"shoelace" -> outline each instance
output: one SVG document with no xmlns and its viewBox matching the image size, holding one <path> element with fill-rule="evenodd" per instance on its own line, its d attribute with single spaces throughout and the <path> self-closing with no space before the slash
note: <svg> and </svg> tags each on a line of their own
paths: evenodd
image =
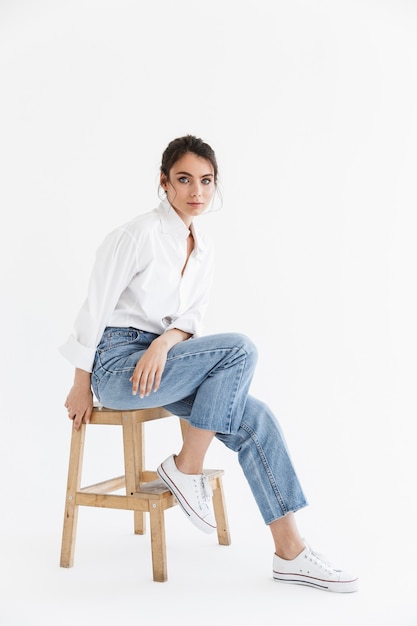
<svg viewBox="0 0 417 626">
<path fill-rule="evenodd" d="M 206 475 L 202 474 L 201 477 L 201 486 L 203 494 L 204 499 L 206 502 L 211 500 L 213 494 L 212 491 L 210 484 Z"/>
<path fill-rule="evenodd" d="M 211 500 L 212 496 L 212 490 L 209 482 L 206 475 L 202 474 L 202 475 L 195 479 L 196 490 L 196 494 L 198 499 L 201 510 L 205 509 L 207 512 L 209 509 L 209 504 Z"/>
<path fill-rule="evenodd" d="M 333 567 L 333 565 L 321 554 L 314 551 L 304 539 L 303 541 L 305 546 L 308 550 L 310 552 L 311 556 L 315 558 L 314 563 L 329 574 L 335 573 L 340 571 Z"/>
</svg>

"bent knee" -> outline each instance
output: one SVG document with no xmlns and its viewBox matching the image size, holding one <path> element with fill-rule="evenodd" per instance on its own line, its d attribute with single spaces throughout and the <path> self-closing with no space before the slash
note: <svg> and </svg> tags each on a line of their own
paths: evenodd
<svg viewBox="0 0 417 626">
<path fill-rule="evenodd" d="M 233 337 L 233 342 L 234 346 L 239 348 L 245 351 L 248 356 L 252 356 L 255 361 L 257 360 L 258 356 L 258 351 L 256 346 L 250 338 L 246 335 L 242 333 L 231 333 L 231 337 Z"/>
</svg>

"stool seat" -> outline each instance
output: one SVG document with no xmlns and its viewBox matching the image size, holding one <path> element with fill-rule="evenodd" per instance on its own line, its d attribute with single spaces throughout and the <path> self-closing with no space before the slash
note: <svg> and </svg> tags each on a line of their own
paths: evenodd
<svg viewBox="0 0 417 626">
<path fill-rule="evenodd" d="M 67 488 L 60 561 L 61 567 L 73 567 L 78 511 L 79 506 L 133 510 L 134 514 L 134 534 L 144 534 L 146 530 L 145 514 L 149 513 L 153 574 L 153 580 L 159 582 L 167 581 L 167 565 L 164 511 L 178 504 L 176 499 L 154 470 L 145 470 L 145 452 L 144 423 L 173 415 L 161 407 L 147 409 L 120 411 L 95 405 L 88 426 L 83 422 L 79 430 L 72 429 Z M 124 475 L 104 480 L 95 484 L 82 487 L 82 468 L 86 433 L 86 429 L 97 424 L 119 426 L 123 428 Z M 230 535 L 222 483 L 223 469 L 204 469 L 213 492 L 213 507 L 216 520 L 218 542 L 222 545 L 230 545 Z M 179 419 L 183 437 L 188 425 L 185 420 Z M 124 494 L 112 493 L 124 489 Z"/>
</svg>

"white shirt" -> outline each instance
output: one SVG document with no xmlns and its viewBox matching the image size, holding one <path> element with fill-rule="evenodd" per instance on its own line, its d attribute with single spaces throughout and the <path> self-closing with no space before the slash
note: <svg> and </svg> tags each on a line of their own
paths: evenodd
<svg viewBox="0 0 417 626">
<path fill-rule="evenodd" d="M 196 336 L 200 335 L 202 318 L 208 303 L 208 293 L 212 280 L 214 263 L 213 248 L 192 223 L 191 230 L 194 240 L 194 248 L 182 273 L 186 261 L 187 241 L 190 230 L 165 199 L 155 210 L 141 215 L 110 233 L 99 247 L 89 284 L 87 297 L 76 319 L 73 331 L 66 344 L 60 347 L 60 353 L 76 367 L 91 372 L 96 349 L 106 326 L 130 327 L 158 334 L 174 327 Z"/>
</svg>

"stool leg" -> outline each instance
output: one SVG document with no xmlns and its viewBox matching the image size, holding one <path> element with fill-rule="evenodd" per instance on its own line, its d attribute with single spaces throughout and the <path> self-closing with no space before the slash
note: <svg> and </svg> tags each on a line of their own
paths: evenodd
<svg viewBox="0 0 417 626">
<path fill-rule="evenodd" d="M 82 424 L 79 431 L 72 429 L 68 476 L 62 540 L 60 566 L 68 568 L 73 566 L 77 525 L 78 515 L 78 506 L 76 503 L 76 493 L 80 489 L 86 426 Z"/>
<path fill-rule="evenodd" d="M 145 426 L 143 422 L 137 422 L 134 429 L 134 447 L 135 471 L 136 491 L 139 491 L 143 473 L 145 466 L 145 453 L 144 430 Z M 139 511 L 134 511 L 134 533 L 142 535 L 146 533 L 146 513 Z"/>
<path fill-rule="evenodd" d="M 153 568 L 153 580 L 157 582 L 165 582 L 167 579 L 167 568 L 166 547 L 165 530 L 164 511 L 161 503 L 158 499 L 154 501 L 150 500 L 150 507 L 149 511 L 150 515 L 151 539 L 152 558 Z"/>
<path fill-rule="evenodd" d="M 123 434 L 124 456 L 125 471 L 126 495 L 132 495 L 139 490 L 141 474 L 143 469 L 144 446 L 143 435 L 143 423 L 135 421 L 132 415 L 127 414 L 123 414 Z M 146 533 L 146 528 L 145 513 L 140 511 L 134 511 L 134 533 L 142 535 Z"/>
<path fill-rule="evenodd" d="M 217 528 L 218 541 L 220 545 L 230 545 L 231 541 L 225 501 L 221 477 L 216 477 L 216 485 L 213 491 L 213 505 Z"/>
</svg>

